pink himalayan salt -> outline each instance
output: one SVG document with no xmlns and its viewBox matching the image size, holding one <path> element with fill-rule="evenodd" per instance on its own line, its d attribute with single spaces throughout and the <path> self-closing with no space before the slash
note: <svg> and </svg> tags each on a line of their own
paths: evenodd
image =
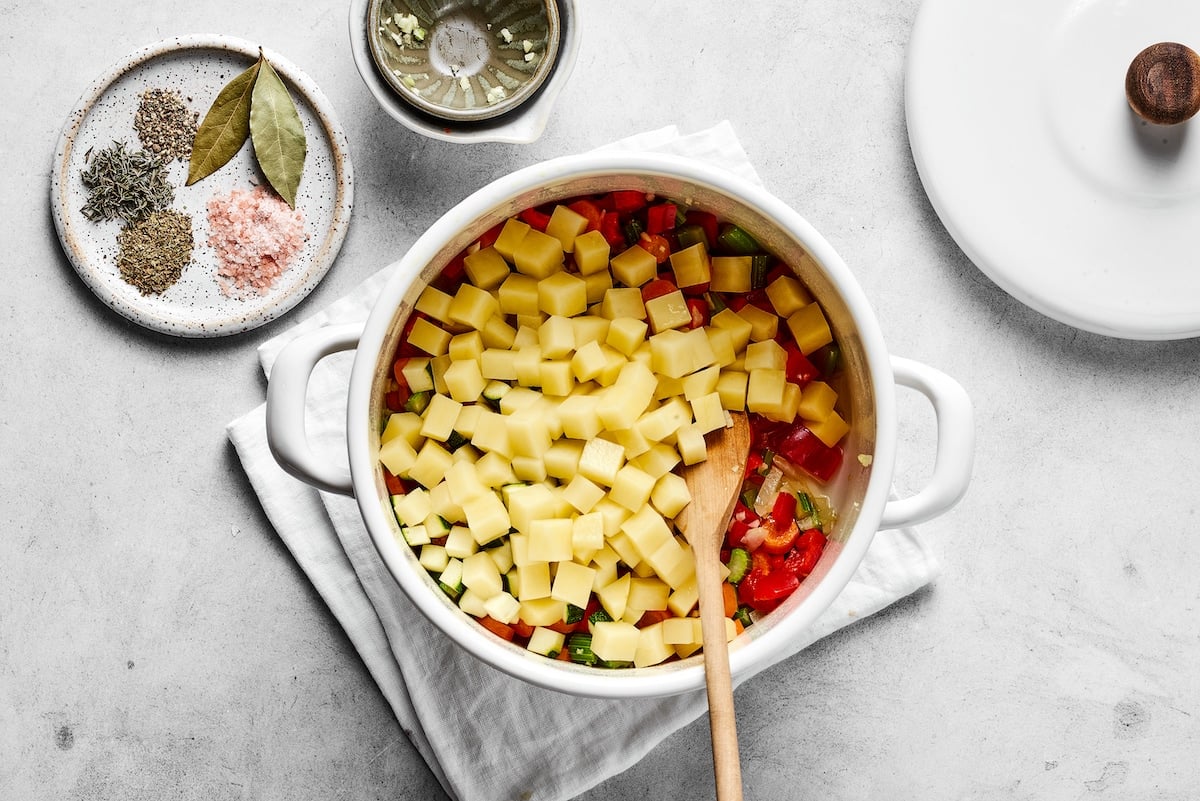
<svg viewBox="0 0 1200 801">
<path fill-rule="evenodd" d="M 217 281 L 223 293 L 231 298 L 266 294 L 279 276 L 287 269 L 294 256 L 302 249 L 307 238 L 302 210 L 290 208 L 286 202 L 263 185 L 250 190 L 234 189 L 225 197 L 214 197 L 207 203 L 207 217 L 209 225 L 208 245 L 216 251 L 218 259 Z"/>
</svg>

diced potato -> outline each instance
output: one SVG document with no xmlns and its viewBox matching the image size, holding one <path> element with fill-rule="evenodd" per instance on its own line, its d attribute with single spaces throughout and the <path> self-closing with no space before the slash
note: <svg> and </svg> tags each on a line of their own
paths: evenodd
<svg viewBox="0 0 1200 801">
<path fill-rule="evenodd" d="M 411 392 L 419 392 L 433 389 L 432 375 L 429 370 L 429 359 L 424 357 L 410 357 L 402 369 L 402 374 Z"/>
<path fill-rule="evenodd" d="M 573 316 L 585 312 L 587 308 L 586 282 L 581 278 L 565 271 L 560 271 L 538 281 L 539 310 L 551 315 Z"/>
<path fill-rule="evenodd" d="M 400 524 L 406 526 L 415 526 L 421 524 L 432 511 L 432 504 L 428 492 L 424 489 L 418 487 L 404 495 L 393 496 L 392 501 L 393 510 Z"/>
<path fill-rule="evenodd" d="M 633 660 L 635 667 L 647 667 L 659 664 L 668 658 L 675 655 L 675 649 L 665 643 L 663 633 L 663 623 L 659 622 L 639 629 L 639 640 Z"/>
<path fill-rule="evenodd" d="M 511 458 L 513 454 L 513 447 L 509 437 L 505 416 L 486 410 L 481 413 L 477 423 L 476 430 L 471 437 L 471 443 L 482 451 L 489 452 L 494 452 L 507 459 Z"/>
<path fill-rule="evenodd" d="M 656 333 L 689 325 L 691 321 L 691 313 L 681 290 L 674 291 L 645 301 L 646 314 L 651 330 Z"/>
<path fill-rule="evenodd" d="M 528 485 L 515 485 L 503 488 L 504 500 L 510 516 L 511 526 L 521 533 L 529 534 L 534 521 L 555 518 L 558 508 L 558 501 L 547 486 L 541 484 L 532 484 Z"/>
<path fill-rule="evenodd" d="M 538 330 L 538 340 L 542 358 L 557 359 L 565 357 L 574 350 L 575 346 L 574 326 L 569 318 L 561 315 L 551 315 Z"/>
<path fill-rule="evenodd" d="M 488 320 L 497 314 L 499 308 L 497 299 L 489 292 L 464 282 L 458 288 L 449 309 L 449 314 L 451 321 L 461 323 L 477 330 L 484 328 Z"/>
<path fill-rule="evenodd" d="M 752 287 L 752 256 L 717 256 L 712 258 L 712 277 L 710 290 L 720 292 L 743 293 L 749 292 Z"/>
<path fill-rule="evenodd" d="M 444 546 L 430 543 L 422 546 L 419 555 L 418 560 L 422 567 L 428 571 L 434 573 L 439 573 L 443 571 L 448 564 L 449 557 Z"/>
<path fill-rule="evenodd" d="M 514 358 L 514 368 L 517 376 L 516 381 L 526 387 L 537 387 L 541 380 L 541 365 L 543 354 L 540 345 L 527 345 L 518 349 Z"/>
<path fill-rule="evenodd" d="M 641 555 L 636 546 L 626 533 L 622 530 L 614 534 L 607 534 L 607 543 L 620 557 L 621 561 L 632 569 L 636 569 L 641 561 Z M 628 511 L 622 508 L 623 513 L 629 515 Z"/>
<path fill-rule="evenodd" d="M 583 441 L 559 438 L 554 441 L 543 457 L 547 474 L 561 481 L 567 481 L 577 475 L 579 462 L 584 445 Z"/>
<path fill-rule="evenodd" d="M 551 576 L 549 563 L 544 561 L 529 561 L 527 564 L 516 564 L 519 586 L 519 597 L 522 602 L 550 597 L 551 589 Z"/>
<path fill-rule="evenodd" d="M 507 574 L 514 566 L 511 545 L 509 542 L 505 541 L 493 547 L 488 548 L 487 552 L 497 564 L 498 568 L 502 573 Z"/>
<path fill-rule="evenodd" d="M 546 233 L 558 239 L 564 252 L 570 253 L 574 252 L 576 239 L 587 230 L 588 220 L 567 206 L 556 205 L 551 214 L 549 222 L 546 227 Z"/>
<path fill-rule="evenodd" d="M 643 320 L 632 317 L 620 317 L 611 321 L 605 341 L 609 345 L 626 356 L 631 356 L 646 340 L 648 325 Z"/>
<path fill-rule="evenodd" d="M 404 436 L 395 436 L 380 447 L 379 460 L 389 472 L 396 476 L 406 476 L 417 459 L 418 453 Z"/>
<path fill-rule="evenodd" d="M 494 489 L 513 482 L 517 480 L 512 468 L 510 459 L 494 452 L 489 452 L 483 454 L 476 463 L 476 471 L 480 480 L 484 485 Z"/>
<path fill-rule="evenodd" d="M 448 346 L 448 354 L 452 361 L 473 360 L 478 360 L 483 349 L 482 334 L 478 331 L 473 330 L 468 332 L 453 335 Z"/>
<path fill-rule="evenodd" d="M 627 461 L 635 458 L 650 449 L 653 443 L 645 438 L 636 427 L 610 432 L 611 437 L 622 446 Z"/>
<path fill-rule="evenodd" d="M 458 599 L 458 605 L 466 614 L 478 617 L 482 617 L 487 615 L 485 600 L 480 594 L 470 589 L 466 589 Z"/>
<path fill-rule="evenodd" d="M 448 556 L 462 560 L 480 550 L 478 544 L 469 528 L 465 526 L 452 526 L 445 542 L 445 549 Z"/>
<path fill-rule="evenodd" d="M 810 421 L 822 421 L 833 411 L 837 398 L 837 393 L 829 384 L 819 381 L 812 381 L 803 388 L 797 412 L 804 419 Z"/>
<path fill-rule="evenodd" d="M 570 362 L 572 372 L 576 380 L 583 382 L 590 381 L 600 375 L 609 363 L 600 343 L 596 341 L 590 341 L 578 347 Z"/>
<path fill-rule="evenodd" d="M 501 574 L 495 563 L 486 552 L 480 551 L 462 560 L 463 564 L 462 584 L 485 601 L 503 591 Z"/>
<path fill-rule="evenodd" d="M 849 425 L 835 410 L 821 422 L 805 422 L 806 426 L 827 446 L 834 447 L 850 429 Z"/>
<path fill-rule="evenodd" d="M 605 536 L 610 539 L 618 535 L 622 525 L 632 514 L 627 510 L 604 496 L 592 509 L 597 512 L 603 517 Z M 637 557 L 635 552 L 634 556 L 635 562 Z"/>
<path fill-rule="evenodd" d="M 611 273 L 606 269 L 583 276 L 588 306 L 602 302 L 607 292 L 613 288 L 613 281 Z"/>
<path fill-rule="evenodd" d="M 539 626 L 533 630 L 526 648 L 532 652 L 551 657 L 555 656 L 562 651 L 565 643 L 565 635 L 545 627 Z"/>
<path fill-rule="evenodd" d="M 712 326 L 728 331 L 731 338 L 735 354 L 744 351 L 751 338 L 754 328 L 752 324 L 733 310 L 726 308 L 712 316 L 711 321 Z"/>
<path fill-rule="evenodd" d="M 555 237 L 532 228 L 521 240 L 514 253 L 513 262 L 517 271 L 532 278 L 543 279 L 563 268 L 564 254 L 561 242 Z"/>
<path fill-rule="evenodd" d="M 550 626 L 563 621 L 566 609 L 566 603 L 547 597 L 527 601 L 523 601 L 521 605 L 520 619 L 530 625 L 539 626 Z"/>
<path fill-rule="evenodd" d="M 594 575 L 596 571 L 591 568 L 572 561 L 560 561 L 557 566 L 551 593 L 551 597 L 581 608 L 586 607 L 591 596 Z"/>
<path fill-rule="evenodd" d="M 744 368 L 748 371 L 759 369 L 785 370 L 787 359 L 787 353 L 777 341 L 771 339 L 763 341 L 750 343 L 746 348 Z"/>
<path fill-rule="evenodd" d="M 482 376 L 486 379 L 491 380 L 514 381 L 517 377 L 515 362 L 516 353 L 510 349 L 487 348 L 480 354 L 480 368 Z"/>
<path fill-rule="evenodd" d="M 481 495 L 491 492 L 478 477 L 475 461 L 455 461 L 447 470 L 444 480 L 448 486 L 452 500 L 459 505 L 465 507 L 466 502 Z"/>
<path fill-rule="evenodd" d="M 485 609 L 490 617 L 502 623 L 507 624 L 512 622 L 518 618 L 521 604 L 509 593 L 502 591 L 484 602 Z"/>
<path fill-rule="evenodd" d="M 645 249 L 636 244 L 611 258 L 610 263 L 611 272 L 615 280 L 630 288 L 640 287 L 655 277 L 657 273 L 657 263 L 654 256 Z"/>
<path fill-rule="evenodd" d="M 752 304 L 748 304 L 741 309 L 737 313 L 744 321 L 750 324 L 751 328 L 750 339 L 756 342 L 772 339 L 777 335 L 779 319 L 774 313 L 763 310 Z"/>
<path fill-rule="evenodd" d="M 735 370 L 722 370 L 719 377 L 716 390 L 720 396 L 722 405 L 726 409 L 730 411 L 744 411 L 749 376 L 746 372 Z"/>
<path fill-rule="evenodd" d="M 800 309 L 813 302 L 812 296 L 804 286 L 795 278 L 791 276 L 783 275 L 777 278 L 766 287 L 766 294 L 777 314 L 783 318 L 787 318 Z"/>
<path fill-rule="evenodd" d="M 437 356 L 447 353 L 451 337 L 451 333 L 437 326 L 422 317 L 416 321 L 410 331 L 408 343 L 433 356 Z"/>
<path fill-rule="evenodd" d="M 408 472 L 409 477 L 426 487 L 431 487 L 440 482 L 453 462 L 453 456 L 435 440 L 427 440 L 422 446 L 414 462 Z"/>
<path fill-rule="evenodd" d="M 705 434 L 725 427 L 727 423 L 726 411 L 722 405 L 720 394 L 715 391 L 707 395 L 702 396 L 691 401 L 692 412 L 695 424 L 700 431 Z"/>
<path fill-rule="evenodd" d="M 572 524 L 572 546 L 574 559 L 581 563 L 585 563 L 591 560 L 593 556 L 605 546 L 603 517 L 600 513 L 592 512 L 587 512 L 573 519 Z"/>
<path fill-rule="evenodd" d="M 661 514 L 648 505 L 644 505 L 621 525 L 621 530 L 632 542 L 642 560 L 647 555 L 657 550 L 664 542 L 672 537 L 671 530 Z M 650 608 L 642 605 L 642 609 Z"/>
<path fill-rule="evenodd" d="M 571 519 L 550 518 L 531 521 L 528 532 L 528 556 L 530 560 L 552 562 L 569 561 L 573 558 L 572 541 L 572 523 Z"/>
<path fill-rule="evenodd" d="M 818 303 L 810 303 L 795 312 L 787 318 L 787 325 L 800 351 L 806 355 L 834 341 L 833 336 L 826 318 Z"/>
<path fill-rule="evenodd" d="M 384 429 L 380 435 L 381 444 L 385 444 L 395 437 L 402 437 L 413 447 L 419 446 L 421 439 L 420 430 L 423 424 L 423 419 L 418 415 L 412 412 L 397 412 L 390 415 Z"/>
<path fill-rule="evenodd" d="M 640 630 L 631 623 L 616 620 L 600 622 L 593 625 L 592 651 L 600 659 L 612 662 L 632 662 L 635 656 L 640 638 Z"/>
<path fill-rule="evenodd" d="M 683 399 L 676 396 L 667 400 L 656 409 L 646 412 L 637 422 L 637 428 L 644 437 L 653 442 L 659 442 L 668 441 L 680 427 L 693 421 L 690 407 Z"/>
<path fill-rule="evenodd" d="M 631 576 L 627 574 L 596 590 L 597 598 L 609 615 L 618 620 L 624 615 L 631 585 Z"/>
<path fill-rule="evenodd" d="M 574 238 L 574 259 L 580 274 L 586 276 L 608 270 L 610 251 L 610 245 L 599 230 L 586 232 Z"/>
<path fill-rule="evenodd" d="M 538 457 L 514 455 L 511 462 L 514 474 L 518 480 L 529 482 L 541 482 L 547 479 L 547 474 L 544 460 Z"/>
<path fill-rule="evenodd" d="M 644 611 L 659 610 L 664 610 L 668 608 L 668 600 L 671 589 L 669 585 L 660 579 L 651 577 L 643 578 L 635 576 L 632 580 L 627 605 Z"/>
<path fill-rule="evenodd" d="M 638 457 L 634 462 L 638 467 L 657 479 L 668 473 L 679 463 L 680 459 L 678 451 L 669 445 L 660 443 L 651 446 L 650 450 Z"/>
<path fill-rule="evenodd" d="M 624 287 L 614 287 L 605 292 L 600 308 L 600 315 L 612 321 L 624 318 L 642 320 L 646 319 L 646 311 L 640 290 L 636 288 Z"/>
<path fill-rule="evenodd" d="M 545 417 L 532 407 L 526 407 L 504 417 L 512 450 L 514 456 L 526 456 L 542 460 L 552 441 Z"/>
<path fill-rule="evenodd" d="M 579 464 L 579 474 L 604 487 L 611 487 L 625 460 L 623 447 L 612 441 L 597 437 L 586 441 L 581 454 Z"/>
<path fill-rule="evenodd" d="M 531 228 L 527 223 L 513 217 L 505 222 L 496 241 L 493 246 L 508 262 L 512 263 L 518 246 Z"/>
<path fill-rule="evenodd" d="M 691 495 L 685 480 L 677 474 L 667 471 L 657 478 L 650 496 L 652 506 L 665 517 L 674 518 L 691 502 Z"/>
<path fill-rule="evenodd" d="M 461 402 L 441 394 L 434 394 L 431 399 L 423 414 L 423 424 L 420 432 L 422 436 L 445 442 L 454 430 L 454 426 L 463 407 Z"/>
<path fill-rule="evenodd" d="M 446 388 L 451 398 L 459 403 L 472 403 L 478 400 L 487 382 L 481 372 L 479 362 L 475 360 L 454 361 L 447 369 L 443 377 L 446 384 Z M 443 397 L 435 394 L 434 398 Z"/>
<path fill-rule="evenodd" d="M 737 358 L 737 353 L 734 348 L 733 336 L 729 330 L 710 325 L 704 328 L 709 340 L 709 344 L 714 354 L 714 363 L 721 367 L 729 367 Z"/>
<path fill-rule="evenodd" d="M 544 396 L 549 397 L 566 398 L 576 386 L 576 381 L 572 360 L 562 359 L 543 361 L 540 365 L 540 387 Z"/>
<path fill-rule="evenodd" d="M 682 331 L 671 329 L 652 335 L 649 339 L 652 369 L 657 373 L 673 378 L 679 378 L 695 370 L 694 355 L 690 348 L 691 342 Z"/>
<path fill-rule="evenodd" d="M 531 277 L 513 272 L 504 280 L 497 293 L 499 310 L 505 315 L 536 315 L 540 309 L 539 304 L 538 281 Z"/>
<path fill-rule="evenodd" d="M 747 387 L 746 406 L 749 412 L 760 412 L 778 408 L 783 404 L 786 379 L 785 370 L 775 369 L 759 369 L 750 371 Z"/>
<path fill-rule="evenodd" d="M 444 374 L 452 362 L 447 352 L 442 354 L 435 356 L 430 360 L 430 370 L 434 385 L 434 391 L 441 394 L 447 394 L 447 389 L 445 383 Z"/>
<path fill-rule="evenodd" d="M 678 617 L 686 617 L 698 603 L 698 586 L 694 577 L 672 592 L 668 600 L 668 609 Z"/>
<path fill-rule="evenodd" d="M 464 268 L 468 278 L 474 285 L 480 288 L 489 290 L 497 288 L 509 276 L 511 269 L 504 257 L 495 247 L 491 246 L 467 255 L 464 259 Z"/>
<path fill-rule="evenodd" d="M 654 484 L 654 478 L 632 464 L 626 464 L 619 470 L 609 493 L 609 497 L 615 502 L 625 507 L 635 514 L 645 506 L 649 500 Z"/>
<path fill-rule="evenodd" d="M 644 365 L 632 361 L 623 365 L 616 381 L 605 394 L 604 401 L 599 408 L 600 419 L 608 430 L 618 430 L 631 427 L 653 400 L 656 388 L 657 380 L 653 372 Z"/>
<path fill-rule="evenodd" d="M 710 282 L 713 276 L 706 247 L 701 241 L 690 246 L 670 254 L 669 259 L 677 286 L 682 288 L 700 285 Z"/>
<path fill-rule="evenodd" d="M 485 348 L 511 348 L 515 340 L 516 330 L 502 317 L 498 315 L 489 319 L 480 333 Z"/>
<path fill-rule="evenodd" d="M 466 521 L 478 544 L 485 545 L 507 534 L 510 528 L 510 521 L 508 511 L 495 493 L 490 490 L 482 494 L 476 496 L 462 505 Z"/>
<path fill-rule="evenodd" d="M 707 449 L 702 431 L 696 425 L 692 424 L 680 428 L 676 434 L 676 447 L 684 464 L 689 465 L 698 463 L 707 459 Z"/>
<path fill-rule="evenodd" d="M 653 568 L 658 577 L 662 579 L 671 589 L 677 589 L 695 577 L 695 567 L 694 556 L 690 546 L 686 546 L 672 538 L 646 557 L 645 562 Z"/>
<path fill-rule="evenodd" d="M 452 322 L 449 313 L 450 307 L 453 300 L 452 296 L 432 286 L 425 286 L 414 305 L 414 309 L 438 321 L 445 323 Z"/>
<path fill-rule="evenodd" d="M 595 342 L 600 345 L 604 343 L 611 325 L 611 321 L 595 313 L 579 314 L 571 319 L 575 334 L 576 349 L 588 343 Z"/>
<path fill-rule="evenodd" d="M 703 641 L 699 617 L 674 617 L 662 621 L 664 642 L 670 645 L 702 644 Z"/>
</svg>

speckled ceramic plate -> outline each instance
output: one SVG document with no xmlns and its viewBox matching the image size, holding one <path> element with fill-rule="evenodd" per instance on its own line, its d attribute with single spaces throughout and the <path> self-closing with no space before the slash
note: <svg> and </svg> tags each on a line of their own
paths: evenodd
<svg viewBox="0 0 1200 801">
<path fill-rule="evenodd" d="M 1013 0 L 966 3 L 955 0 L 923 0 L 910 41 L 906 77 L 906 113 L 914 159 L 933 206 L 958 244 L 980 269 L 1014 297 L 1050 317 L 1085 330 L 1121 338 L 1155 340 L 1200 337 L 1200 272 L 1194 255 L 1200 211 L 1200 117 L 1174 127 L 1151 126 L 1133 115 L 1125 96 L 1125 74 L 1133 58 L 1145 47 L 1158 41 L 1178 41 L 1200 49 L 1200 4 L 1163 0 Z"/>
<path fill-rule="evenodd" d="M 194 244 L 192 259 L 177 282 L 159 294 L 144 294 L 121 276 L 117 266 L 119 220 L 92 222 L 81 211 L 90 195 L 81 178 L 90 151 L 97 152 L 120 140 L 131 150 L 143 149 L 133 124 L 142 91 L 155 88 L 175 90 L 201 120 L 222 87 L 256 61 L 260 48 L 249 42 L 218 35 L 192 35 L 165 40 L 136 51 L 110 69 L 86 91 L 64 127 L 55 151 L 51 187 L 52 214 L 63 247 L 79 276 L 99 298 L 120 314 L 147 328 L 182 337 L 216 337 L 248 331 L 282 315 L 306 297 L 327 273 L 341 246 L 352 214 L 353 178 L 346 137 L 326 98 L 308 77 L 283 57 L 265 48 L 264 53 L 292 95 L 305 130 L 307 154 L 295 206 L 304 216 L 306 243 L 265 294 L 234 298 L 223 292 L 217 281 L 218 255 L 207 243 L 209 228 L 205 210 L 210 199 L 266 183 L 248 141 L 228 164 L 192 186 L 185 187 L 188 163 L 176 160 L 168 164 L 168 179 L 175 193 L 170 208 L 192 217 Z"/>
</svg>

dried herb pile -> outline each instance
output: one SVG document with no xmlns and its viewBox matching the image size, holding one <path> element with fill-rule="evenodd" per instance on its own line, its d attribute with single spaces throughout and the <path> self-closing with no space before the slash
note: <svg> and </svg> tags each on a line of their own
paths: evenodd
<svg viewBox="0 0 1200 801">
<path fill-rule="evenodd" d="M 162 159 L 143 151 L 127 151 L 124 142 L 114 142 L 111 146 L 96 153 L 89 153 L 86 158 L 88 165 L 81 175 L 83 184 L 89 191 L 89 199 L 80 211 L 92 222 L 119 218 L 127 223 L 136 223 L 147 218 L 150 214 L 170 205 L 174 197 L 173 189 L 167 181 Z"/>
<path fill-rule="evenodd" d="M 155 88 L 141 92 L 139 105 L 134 118 L 134 128 L 144 148 L 167 162 L 174 160 L 186 161 L 190 158 L 197 129 L 198 113 L 189 109 L 180 94 L 173 90 Z"/>
<path fill-rule="evenodd" d="M 185 266 L 190 262 L 194 244 L 191 216 L 177 211 L 165 210 L 155 212 L 142 221 L 123 228 L 118 236 L 119 253 L 117 263 L 122 278 L 145 294 L 160 294 L 178 281 Z"/>
</svg>

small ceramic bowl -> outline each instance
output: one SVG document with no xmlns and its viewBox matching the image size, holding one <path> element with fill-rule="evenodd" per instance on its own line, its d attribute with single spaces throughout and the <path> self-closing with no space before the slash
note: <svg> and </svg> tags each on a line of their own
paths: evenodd
<svg viewBox="0 0 1200 801">
<path fill-rule="evenodd" d="M 401 98 L 426 113 L 456 123 L 491 119 L 517 108 L 543 85 L 554 65 L 560 42 L 559 16 L 555 0 L 516 0 L 504 3 L 490 3 L 483 0 L 372 0 L 368 14 L 368 39 L 375 65 L 386 82 Z"/>
<path fill-rule="evenodd" d="M 551 108 L 573 67 L 579 47 L 579 32 L 574 13 L 575 0 L 516 0 L 500 3 L 477 0 L 351 0 L 349 23 L 352 52 L 359 74 L 380 106 L 402 125 L 426 137 L 460 143 L 491 142 L 527 143 L 539 138 L 549 119 Z"/>
</svg>

